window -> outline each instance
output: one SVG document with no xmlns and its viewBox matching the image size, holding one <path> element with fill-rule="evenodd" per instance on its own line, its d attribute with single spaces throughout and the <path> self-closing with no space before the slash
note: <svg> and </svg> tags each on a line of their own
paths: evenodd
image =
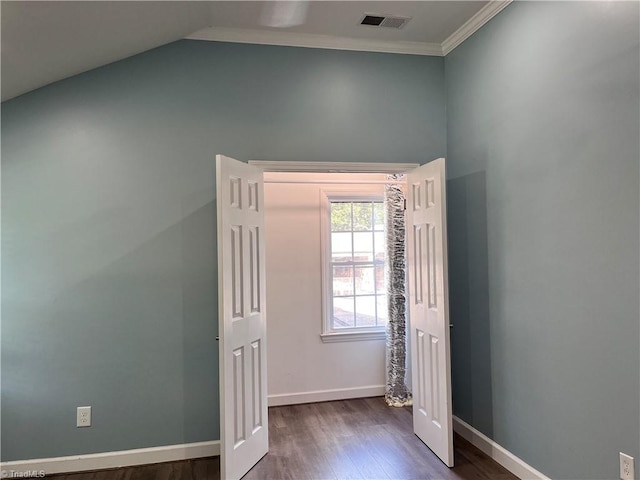
<svg viewBox="0 0 640 480">
<path fill-rule="evenodd" d="M 384 207 L 382 199 L 378 196 L 348 196 L 343 194 L 339 196 L 327 195 L 325 200 L 323 261 L 325 273 L 324 289 L 325 303 L 323 341 L 339 341 L 361 339 L 384 338 L 387 318 L 387 300 L 385 282 L 385 256 Z"/>
</svg>

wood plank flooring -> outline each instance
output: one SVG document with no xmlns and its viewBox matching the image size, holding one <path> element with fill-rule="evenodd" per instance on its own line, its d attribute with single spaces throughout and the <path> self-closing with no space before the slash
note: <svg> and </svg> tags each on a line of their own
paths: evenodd
<svg viewBox="0 0 640 480">
<path fill-rule="evenodd" d="M 270 452 L 243 479 L 248 480 L 480 480 L 484 479 L 513 480 L 517 478 L 459 436 L 455 436 L 455 468 L 449 469 L 413 434 L 411 408 L 388 408 L 381 397 L 269 408 Z M 200 459 L 94 472 L 50 476 L 56 480 L 220 480 L 218 457 Z"/>
</svg>

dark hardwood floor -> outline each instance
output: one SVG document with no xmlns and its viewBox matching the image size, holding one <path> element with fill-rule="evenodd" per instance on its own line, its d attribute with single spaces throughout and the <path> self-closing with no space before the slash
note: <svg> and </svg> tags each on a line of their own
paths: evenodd
<svg viewBox="0 0 640 480">
<path fill-rule="evenodd" d="M 381 397 L 269 408 L 270 452 L 243 479 L 248 480 L 344 480 L 479 480 L 483 479 L 512 480 L 517 478 L 459 436 L 455 436 L 455 468 L 449 469 L 413 434 L 411 408 L 388 408 Z M 95 472 L 50 476 L 57 480 L 219 480 L 219 457 L 207 458 Z"/>
</svg>

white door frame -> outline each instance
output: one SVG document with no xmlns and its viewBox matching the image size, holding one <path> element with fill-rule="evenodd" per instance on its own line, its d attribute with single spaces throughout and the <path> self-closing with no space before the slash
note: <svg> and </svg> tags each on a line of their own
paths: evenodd
<svg viewBox="0 0 640 480">
<path fill-rule="evenodd" d="M 294 161 L 272 161 L 250 160 L 247 164 L 261 168 L 265 173 L 269 172 L 314 173 L 367 173 L 390 174 L 405 174 L 414 169 L 423 165 L 419 163 L 382 163 L 360 162 L 316 162 Z M 411 352 L 408 344 L 407 347 L 408 365 L 409 369 L 411 364 L 410 358 Z"/>
<path fill-rule="evenodd" d="M 384 174 L 405 174 L 414 169 L 423 165 L 419 163 L 396 163 L 352 162 L 324 162 L 290 161 L 273 161 L 249 160 L 248 164 L 261 168 L 264 173 L 276 172 L 297 173 L 361 173 Z M 411 376 L 410 345 L 407 345 L 407 381 L 411 389 Z"/>
<path fill-rule="evenodd" d="M 262 168 L 264 172 L 281 172 L 336 173 L 370 173 L 393 174 L 407 173 L 408 171 L 420 166 L 422 164 L 416 163 L 373 163 L 351 162 L 315 162 L 293 161 L 270 161 L 250 160 L 249 164 Z"/>
<path fill-rule="evenodd" d="M 352 162 L 322 162 L 300 161 L 273 161 L 249 160 L 249 164 L 261 168 L 264 173 L 276 172 L 297 173 L 361 173 L 384 174 L 405 174 L 414 169 L 423 165 L 419 163 L 396 163 Z M 411 376 L 410 345 L 407 345 L 407 381 L 411 389 Z"/>
</svg>

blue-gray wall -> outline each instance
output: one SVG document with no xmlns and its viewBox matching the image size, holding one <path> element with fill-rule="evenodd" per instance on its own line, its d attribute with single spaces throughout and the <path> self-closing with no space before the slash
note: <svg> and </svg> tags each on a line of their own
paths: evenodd
<svg viewBox="0 0 640 480">
<path fill-rule="evenodd" d="M 245 159 L 423 162 L 448 153 L 449 233 L 454 399 L 455 413 L 552 478 L 617 478 L 617 451 L 639 456 L 639 154 L 638 3 L 516 2 L 444 59 L 424 57 L 181 41 L 57 83 L 2 104 L 2 461 L 46 457 L 218 439 L 217 355 L 214 153 Z M 75 406 L 93 405 L 94 427 L 75 429 Z M 445 67 L 447 122 L 445 126 Z"/>
<path fill-rule="evenodd" d="M 446 154 L 444 63 L 443 58 L 189 41 L 182 41 L 64 80 L 2 104 L 2 461 L 137 448 L 217 439 L 219 435 L 217 334 L 214 155 L 219 152 L 239 159 L 388 162 L 423 162 Z M 75 428 L 75 407 L 93 405 L 93 427 L 86 429 Z"/>
<path fill-rule="evenodd" d="M 639 327 L 639 128 L 639 4 L 635 2 L 514 2 L 446 58 L 450 266 L 454 408 L 456 414 L 553 479 L 618 479 L 618 451 L 639 457 L 639 378 L 640 370 Z"/>
</svg>

